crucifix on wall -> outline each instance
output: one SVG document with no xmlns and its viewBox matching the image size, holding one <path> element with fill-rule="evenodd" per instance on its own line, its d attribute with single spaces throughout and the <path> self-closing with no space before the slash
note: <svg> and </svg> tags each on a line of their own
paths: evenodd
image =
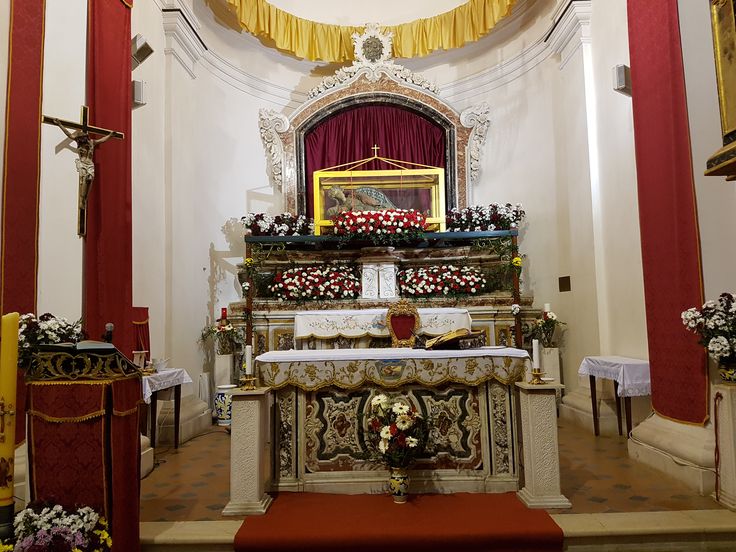
<svg viewBox="0 0 736 552">
<path fill-rule="evenodd" d="M 124 139 L 123 133 L 90 125 L 88 121 L 88 106 L 81 106 L 81 119 L 79 123 L 46 116 L 41 119 L 43 123 L 55 125 L 59 127 L 69 139 L 75 142 L 78 158 L 75 162 L 79 178 L 78 207 L 78 234 L 81 238 L 86 236 L 86 221 L 87 201 L 90 189 L 94 180 L 95 170 L 93 155 L 95 147 L 111 138 Z M 97 135 L 101 138 L 93 138 L 92 135 Z"/>
</svg>

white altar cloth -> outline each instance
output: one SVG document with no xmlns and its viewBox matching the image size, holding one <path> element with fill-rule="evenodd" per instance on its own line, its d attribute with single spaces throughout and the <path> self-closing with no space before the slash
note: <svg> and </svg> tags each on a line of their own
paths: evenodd
<svg viewBox="0 0 736 552">
<path fill-rule="evenodd" d="M 313 337 L 321 339 L 328 339 L 340 337 L 351 338 L 357 338 L 366 336 L 377 337 L 389 337 L 389 331 L 385 324 L 385 320 L 388 308 L 378 309 L 344 310 L 323 310 L 299 312 L 294 315 L 294 339 L 303 339 Z M 471 318 L 467 309 L 455 308 L 419 308 L 420 326 L 418 333 L 431 336 L 438 336 L 462 328 L 471 329 Z"/>
<path fill-rule="evenodd" d="M 622 397 L 645 396 L 651 394 L 650 370 L 649 361 L 617 356 L 590 356 L 584 358 L 580 366 L 578 373 L 582 375 L 594 376 L 614 380 L 618 383 L 618 395 Z"/>
<path fill-rule="evenodd" d="M 154 374 L 142 376 L 142 383 L 143 399 L 146 404 L 150 404 L 151 397 L 154 392 L 165 389 L 188 383 L 192 383 L 192 380 L 186 370 L 178 368 L 174 368 L 152 373 Z"/>
<path fill-rule="evenodd" d="M 479 349 L 457 350 L 430 350 L 403 348 L 295 350 L 267 352 L 256 357 L 256 371 L 262 385 L 274 388 L 279 388 L 291 385 L 310 391 L 332 386 L 348 389 L 355 389 L 367 383 L 389 388 L 409 384 L 418 384 L 426 386 L 436 386 L 448 383 L 459 383 L 474 387 L 492 379 L 507 384 L 522 380 L 529 366 L 529 355 L 525 350 L 503 347 L 488 347 Z"/>
</svg>

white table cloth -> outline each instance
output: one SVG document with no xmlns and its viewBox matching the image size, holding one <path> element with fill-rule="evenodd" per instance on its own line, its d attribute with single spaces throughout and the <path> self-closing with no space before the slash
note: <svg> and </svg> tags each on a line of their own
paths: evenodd
<svg viewBox="0 0 736 552">
<path fill-rule="evenodd" d="M 427 350 L 404 348 L 296 350 L 267 352 L 256 357 L 256 371 L 262 384 L 276 389 L 290 385 L 309 391 L 334 386 L 344 389 L 355 389 L 367 384 L 374 384 L 382 387 L 393 388 L 409 384 L 417 384 L 432 387 L 449 383 L 458 383 L 471 386 L 476 386 L 492 379 L 508 385 L 523 378 L 529 367 L 529 356 L 525 350 L 502 347 L 488 347 L 479 349 L 459 350 Z"/>
<path fill-rule="evenodd" d="M 300 312 L 294 315 L 294 339 L 302 339 L 314 337 L 320 339 L 328 339 L 340 337 L 353 338 L 358 338 L 366 336 L 377 337 L 389 337 L 389 332 L 385 322 L 387 311 L 386 307 L 377 309 L 345 310 L 324 310 Z M 420 326 L 418 333 L 431 336 L 438 336 L 462 328 L 471 329 L 471 318 L 467 309 L 455 308 L 419 308 Z"/>
<path fill-rule="evenodd" d="M 579 369 L 579 375 L 594 376 L 616 381 L 618 385 L 618 393 L 620 397 L 646 396 L 651 394 L 650 371 L 649 361 L 617 356 L 590 356 L 584 358 Z"/>
<path fill-rule="evenodd" d="M 142 378 L 143 399 L 146 404 L 150 404 L 150 400 L 153 392 L 169 388 L 188 383 L 192 383 L 192 380 L 186 370 L 177 368 L 173 368 L 157 372 L 153 374 L 144 376 Z"/>
</svg>

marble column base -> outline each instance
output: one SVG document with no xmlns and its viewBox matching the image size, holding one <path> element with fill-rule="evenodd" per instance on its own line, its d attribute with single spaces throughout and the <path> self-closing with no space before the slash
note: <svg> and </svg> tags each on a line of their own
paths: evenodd
<svg viewBox="0 0 736 552">
<path fill-rule="evenodd" d="M 719 472 L 720 474 L 718 502 L 731 510 L 736 511 L 736 385 L 717 384 L 712 387 L 714 400 L 719 392 L 721 397 L 717 407 L 713 408 L 712 419 L 718 418 L 718 430 L 717 435 L 720 454 Z"/>
<path fill-rule="evenodd" d="M 560 480 L 560 470 L 556 410 L 556 393 L 564 387 L 558 384 L 534 385 L 518 381 L 515 385 L 519 388 L 521 428 L 523 453 L 524 487 L 516 494 L 528 508 L 570 508 L 572 503 L 561 493 Z"/>
<path fill-rule="evenodd" d="M 714 460 L 715 446 L 715 437 L 713 427 L 709 421 L 704 427 L 688 424 L 680 423 L 663 418 L 656 413 L 635 427 L 628 442 L 628 451 L 630 457 L 677 479 L 702 495 L 711 494 L 715 488 Z"/>
<path fill-rule="evenodd" d="M 223 510 L 223 515 L 260 515 L 266 512 L 272 501 L 272 497 L 264 492 L 270 476 L 268 446 L 268 403 L 271 389 L 263 387 L 248 391 L 237 389 L 228 392 L 232 397 L 230 493 L 230 500 Z"/>
</svg>

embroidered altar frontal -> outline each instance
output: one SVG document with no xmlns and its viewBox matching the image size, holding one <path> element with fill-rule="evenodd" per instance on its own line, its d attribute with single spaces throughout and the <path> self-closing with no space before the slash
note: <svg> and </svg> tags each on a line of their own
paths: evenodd
<svg viewBox="0 0 736 552">
<path fill-rule="evenodd" d="M 518 455 L 514 425 L 515 413 L 512 384 L 523 377 L 529 360 L 524 351 L 504 348 L 469 351 L 431 351 L 399 349 L 311 351 L 276 351 L 258 357 L 257 364 L 263 384 L 278 388 L 274 393 L 272 490 L 350 493 L 383 492 L 386 479 L 382 466 L 370 459 L 363 414 L 373 397 L 380 393 L 404 395 L 426 419 L 430 419 L 430 447 L 413 468 L 412 487 L 421 492 L 501 492 L 518 489 Z"/>
</svg>

